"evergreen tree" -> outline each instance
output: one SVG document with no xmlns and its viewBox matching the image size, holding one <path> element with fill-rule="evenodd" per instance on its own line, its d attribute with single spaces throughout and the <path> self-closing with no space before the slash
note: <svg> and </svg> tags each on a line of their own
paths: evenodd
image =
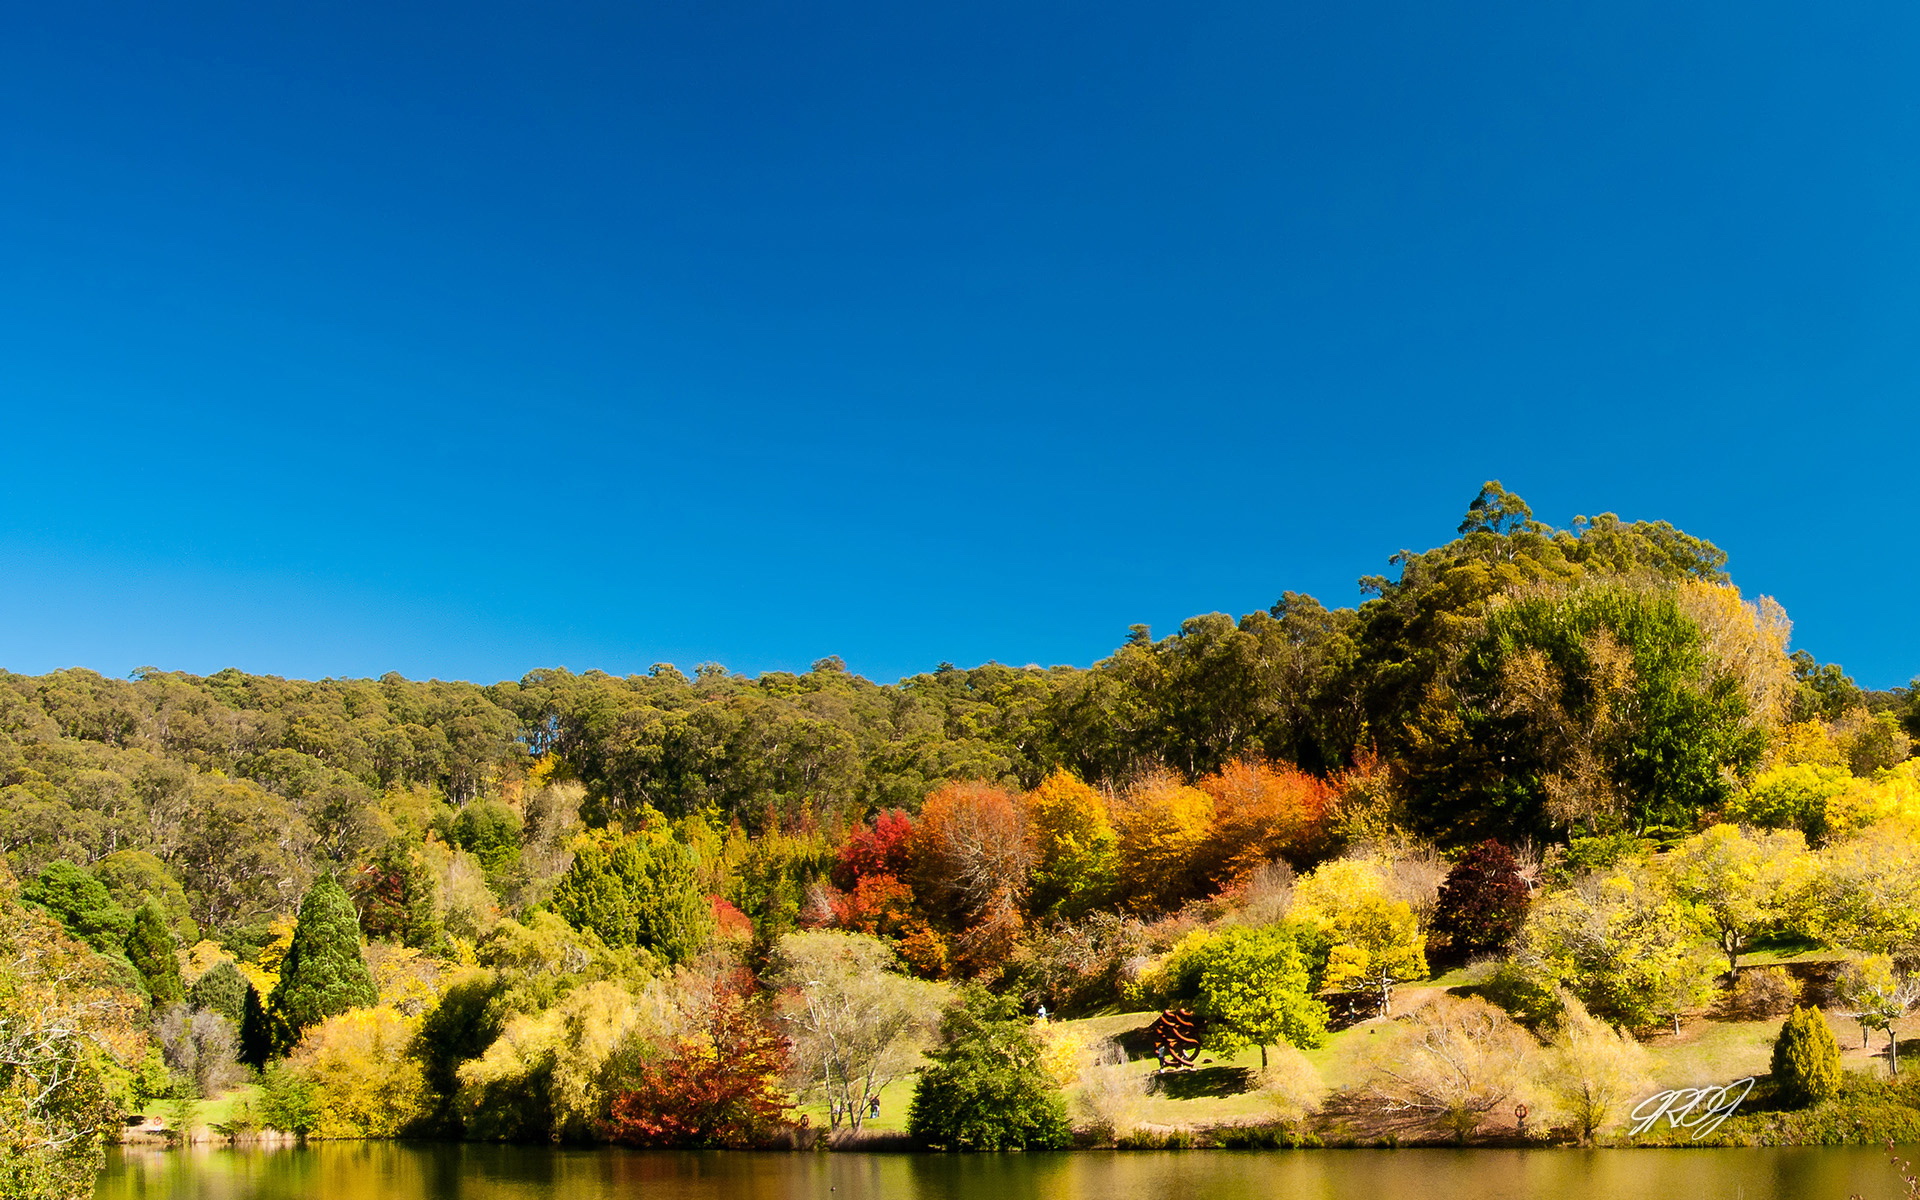
<svg viewBox="0 0 1920 1200">
<path fill-rule="evenodd" d="M 1788 1106 L 1807 1106 L 1831 1098 L 1839 1089 L 1841 1070 L 1837 1041 L 1823 1016 L 1816 1009 L 1796 1006 L 1785 1022 L 1773 1048 L 1772 1073 L 1778 1097 Z"/>
<path fill-rule="evenodd" d="M 926 1053 L 934 1064 L 923 1069 L 907 1115 L 909 1131 L 920 1142 L 956 1150 L 1048 1149 L 1066 1147 L 1072 1134 L 1062 1096 L 1042 1064 L 1038 1042 L 1015 1000 L 974 989 L 943 1017 L 940 1048 Z"/>
<path fill-rule="evenodd" d="M 610 947 L 642 946 L 672 964 L 688 960 L 706 944 L 713 927 L 712 907 L 698 878 L 696 853 L 659 829 L 626 835 L 604 834 L 578 846 L 573 864 L 556 886 L 551 900 L 557 912 L 575 928 L 595 931 Z"/>
<path fill-rule="evenodd" d="M 304 897 L 290 947 L 281 966 L 280 979 L 267 1003 L 274 1051 L 281 1052 L 291 1048 L 310 1025 L 352 1008 L 372 1006 L 378 997 L 361 951 L 359 927 L 351 901 L 335 879 L 323 875 Z"/>
<path fill-rule="evenodd" d="M 1510 851 L 1500 841 L 1489 839 L 1469 848 L 1450 871 L 1441 888 L 1433 920 L 1434 929 L 1447 935 L 1452 949 L 1465 955 L 1503 948 L 1515 937 L 1524 921 L 1531 894 Z"/>
<path fill-rule="evenodd" d="M 198 979 L 188 991 L 188 1001 L 194 1008 L 212 1011 L 226 1018 L 238 1029 L 244 1026 L 248 995 L 252 986 L 230 960 L 222 960 Z"/>
<path fill-rule="evenodd" d="M 148 897 L 135 912 L 125 948 L 127 958 L 146 981 L 151 998 L 157 1008 L 177 1004 L 184 998 L 185 990 L 175 945 L 166 914 L 154 898 Z"/>
<path fill-rule="evenodd" d="M 273 1051 L 273 1029 L 264 1004 L 257 990 L 243 976 L 242 981 L 245 985 L 242 1004 L 242 1013 L 239 1024 L 240 1038 L 239 1058 L 242 1063 L 256 1069 L 264 1068 Z"/>
</svg>

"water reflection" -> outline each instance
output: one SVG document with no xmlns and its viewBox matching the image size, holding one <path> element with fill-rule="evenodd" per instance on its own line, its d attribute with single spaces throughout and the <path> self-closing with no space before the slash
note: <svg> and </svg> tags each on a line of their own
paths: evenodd
<svg viewBox="0 0 1920 1200">
<path fill-rule="evenodd" d="M 1021 1154 L 968 1156 L 624 1152 L 433 1144 L 335 1143 L 297 1149 L 163 1151 L 131 1149 L 113 1155 L 96 1191 L 96 1200 L 607 1200 L 640 1196 L 653 1200 L 1258 1200 L 1642 1200 L 1664 1196 L 1693 1200 L 1843 1200 L 1854 1193 L 1871 1200 L 1905 1195 L 1883 1152 L 1862 1148 L 1600 1151 L 1447 1150 Z"/>
</svg>

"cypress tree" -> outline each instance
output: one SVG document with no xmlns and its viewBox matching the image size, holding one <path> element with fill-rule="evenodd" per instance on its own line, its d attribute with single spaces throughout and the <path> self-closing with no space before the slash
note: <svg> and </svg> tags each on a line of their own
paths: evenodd
<svg viewBox="0 0 1920 1200">
<path fill-rule="evenodd" d="M 252 986 L 231 961 L 223 960 L 199 978 L 189 990 L 188 998 L 193 1007 L 214 1012 L 228 1019 L 237 1029 L 243 1027 L 248 995 Z"/>
<path fill-rule="evenodd" d="M 302 902 L 296 926 L 277 984 L 267 1003 L 276 1053 L 290 1049 L 309 1026 L 352 1008 L 372 1006 L 378 998 L 361 950 L 359 926 L 352 903 L 340 884 L 328 875 L 316 881 Z"/>
<path fill-rule="evenodd" d="M 185 990 L 172 934 L 168 926 L 167 916 L 155 899 L 148 897 L 135 912 L 125 946 L 126 957 L 146 981 L 153 1003 L 158 1007 L 170 1006 L 184 1000 Z"/>
<path fill-rule="evenodd" d="M 239 1025 L 240 1035 L 239 1060 L 246 1065 L 258 1069 L 263 1069 L 273 1050 L 272 1026 L 268 1018 L 265 1007 L 257 990 L 243 977 L 242 981 L 245 986 Z"/>
<path fill-rule="evenodd" d="M 1830 1027 L 1817 1010 L 1796 1006 L 1785 1022 L 1773 1048 L 1772 1075 L 1780 1101 L 1790 1106 L 1812 1105 L 1830 1098 L 1837 1093 L 1841 1079 L 1839 1048 Z"/>
</svg>

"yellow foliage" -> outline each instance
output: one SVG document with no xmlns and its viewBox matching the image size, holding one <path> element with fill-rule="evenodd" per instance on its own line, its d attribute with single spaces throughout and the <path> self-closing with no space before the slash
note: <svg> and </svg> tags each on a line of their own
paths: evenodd
<svg viewBox="0 0 1920 1200">
<path fill-rule="evenodd" d="M 1876 772 L 1871 779 L 1852 779 L 1844 790 L 1828 798 L 1825 805 L 1826 825 L 1829 833 L 1836 836 L 1867 828 L 1886 821 L 1920 825 L 1920 760 L 1910 759 L 1898 765 Z"/>
<path fill-rule="evenodd" d="M 1043 1068 L 1059 1088 L 1066 1089 L 1078 1084 L 1090 1053 L 1090 1046 L 1085 1036 L 1077 1028 L 1044 1021 L 1036 1023 L 1036 1032 L 1041 1045 L 1040 1061 Z"/>
<path fill-rule="evenodd" d="M 1135 907 L 1148 912 L 1171 908 L 1193 893 L 1195 867 L 1201 863 L 1212 829 L 1214 803 L 1210 796 L 1168 774 L 1151 777 L 1128 790 L 1115 812 L 1118 835 L 1118 872 L 1121 889 Z"/>
<path fill-rule="evenodd" d="M 1772 749 L 1772 764 L 1777 767 L 1805 764 L 1819 766 L 1843 766 L 1845 761 L 1842 747 L 1833 737 L 1826 722 L 1816 719 L 1786 725 L 1776 736 Z"/>
<path fill-rule="evenodd" d="M 202 940 L 182 954 L 182 974 L 184 986 L 190 987 L 222 961 L 236 961 L 231 953 L 218 943 L 210 940 Z"/>
<path fill-rule="evenodd" d="M 254 963 L 237 963 L 237 967 L 263 999 L 271 994 L 279 979 L 279 969 L 291 945 L 296 919 L 292 913 L 276 918 L 270 927 L 273 937 L 261 951 Z"/>
<path fill-rule="evenodd" d="M 364 957 L 376 988 L 379 1003 L 412 1018 L 421 1015 L 437 1002 L 446 985 L 446 964 L 413 948 L 375 941 L 365 946 Z"/>
<path fill-rule="evenodd" d="M 1791 625 L 1784 610 L 1773 598 L 1764 596 L 1753 602 L 1746 601 L 1732 584 L 1687 580 L 1680 582 L 1676 598 L 1682 611 L 1700 631 L 1709 657 L 1721 671 L 1734 680 L 1747 702 L 1749 723 L 1769 731 L 1780 725 L 1797 683 L 1786 650 Z"/>
<path fill-rule="evenodd" d="M 416 1024 L 389 1007 L 350 1010 L 310 1028 L 288 1060 L 288 1069 L 314 1086 L 317 1117 L 311 1136 L 323 1138 L 385 1138 L 399 1136 L 427 1112 L 430 1097 L 420 1064 L 406 1052 Z"/>
</svg>

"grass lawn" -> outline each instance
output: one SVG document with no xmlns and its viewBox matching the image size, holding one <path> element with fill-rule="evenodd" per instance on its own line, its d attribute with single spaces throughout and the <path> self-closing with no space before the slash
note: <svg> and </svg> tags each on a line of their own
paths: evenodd
<svg viewBox="0 0 1920 1200">
<path fill-rule="evenodd" d="M 260 1092 L 258 1085 L 246 1084 L 224 1093 L 218 1097 L 199 1101 L 192 1117 L 197 1129 L 206 1129 L 228 1122 L 234 1105 L 241 1102 L 257 1103 Z M 176 1101 L 154 1100 L 147 1105 L 140 1115 L 146 1119 L 170 1126 L 177 1111 Z"/>
</svg>

